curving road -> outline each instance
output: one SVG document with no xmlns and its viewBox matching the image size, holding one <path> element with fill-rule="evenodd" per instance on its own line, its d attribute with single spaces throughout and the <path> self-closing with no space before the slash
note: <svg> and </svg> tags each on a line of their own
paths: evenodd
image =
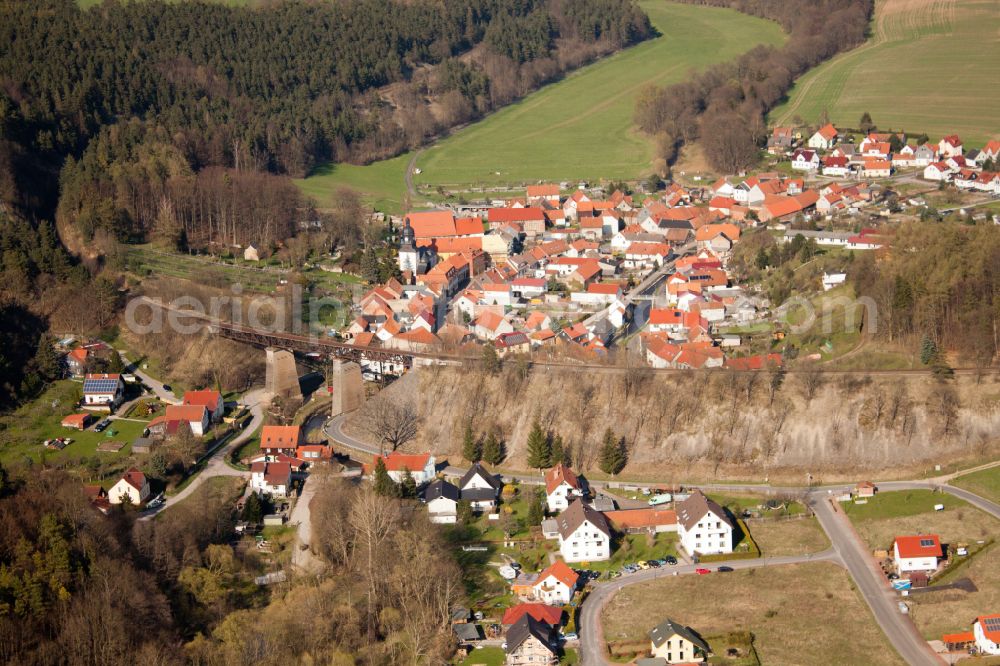
<svg viewBox="0 0 1000 666">
<path fill-rule="evenodd" d="M 252 437 L 264 421 L 263 406 L 269 401 L 269 394 L 263 389 L 255 389 L 244 394 L 243 401 L 249 409 L 252 416 L 251 420 L 241 432 L 211 453 L 205 460 L 205 466 L 184 489 L 175 495 L 166 497 L 164 502 L 158 507 L 144 511 L 140 520 L 150 520 L 160 512 L 182 501 L 193 493 L 210 478 L 218 476 L 232 476 L 245 477 L 246 473 L 235 469 L 226 464 L 226 458 L 236 449 Z"/>
<path fill-rule="evenodd" d="M 868 549 L 833 498 L 853 488 L 854 484 L 837 484 L 819 487 L 773 486 L 766 484 L 692 484 L 704 490 L 773 494 L 782 493 L 803 493 L 833 546 L 824 552 L 803 556 L 776 557 L 713 563 L 712 568 L 724 564 L 737 569 L 821 561 L 833 562 L 847 569 L 880 626 L 896 650 L 907 663 L 918 666 L 930 666 L 944 663 L 920 634 L 908 616 L 901 613 L 898 606 L 899 598 L 868 553 Z M 692 574 L 697 567 L 693 565 L 683 565 L 666 569 L 650 569 L 596 585 L 582 607 L 580 623 L 581 653 L 583 666 L 597 666 L 606 663 L 600 615 L 604 605 L 623 587 L 667 576 Z M 970 471 L 1000 466 L 1000 460 L 978 467 L 924 480 L 876 482 L 880 491 L 922 489 L 941 490 L 964 500 L 1000 520 L 1000 505 L 968 491 L 948 484 L 951 479 Z M 379 447 L 352 437 L 343 431 L 344 414 L 330 420 L 323 429 L 331 441 L 347 448 L 373 455 L 380 453 Z M 504 475 L 531 485 L 541 483 L 542 477 L 535 475 Z M 449 466 L 444 472 L 451 475 L 462 475 L 466 469 Z M 594 489 L 605 485 L 595 481 Z"/>
</svg>

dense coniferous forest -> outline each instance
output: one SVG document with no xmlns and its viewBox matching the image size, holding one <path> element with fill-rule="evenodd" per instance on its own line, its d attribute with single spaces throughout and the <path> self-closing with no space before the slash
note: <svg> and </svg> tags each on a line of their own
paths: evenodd
<svg viewBox="0 0 1000 666">
<path fill-rule="evenodd" d="M 0 3 L 0 265 L 2 304 L 31 309 L 43 321 L 68 303 L 85 313 L 95 311 L 89 280 L 107 265 L 115 244 L 156 240 L 180 249 L 282 243 L 318 217 L 287 177 L 306 175 L 319 161 L 363 162 L 394 155 L 519 97 L 565 71 L 651 35 L 649 20 L 632 0 L 348 0 L 341 2 L 282 0 L 251 7 L 214 2 L 106 2 L 84 11 L 72 0 Z M 30 356 L 0 350 L 0 404 L 19 395 Z M 350 246 L 360 240 L 359 209 L 349 203 L 326 215 L 332 241 Z M 9 335 L 25 335 L 39 327 L 12 323 Z"/>
<path fill-rule="evenodd" d="M 654 87 L 644 90 L 636 104 L 635 119 L 640 128 L 656 137 L 660 158 L 671 163 L 681 145 L 699 140 L 712 167 L 723 173 L 735 173 L 753 164 L 758 157 L 758 147 L 766 137 L 765 114 L 782 99 L 798 76 L 841 51 L 856 47 L 864 41 L 873 8 L 873 0 L 786 0 L 780 3 L 761 0 L 681 0 L 697 4 L 733 8 L 745 13 L 779 22 L 789 35 L 788 41 L 780 48 L 760 46 L 730 62 L 717 65 L 683 82 L 663 88 Z"/>
</svg>

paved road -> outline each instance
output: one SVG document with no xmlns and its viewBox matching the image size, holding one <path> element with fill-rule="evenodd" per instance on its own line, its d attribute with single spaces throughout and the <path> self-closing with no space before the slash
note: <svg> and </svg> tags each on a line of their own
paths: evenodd
<svg viewBox="0 0 1000 666">
<path fill-rule="evenodd" d="M 188 485 L 180 492 L 173 496 L 165 497 L 165 501 L 159 507 L 145 511 L 140 520 L 150 520 L 161 511 L 182 501 L 193 493 L 210 478 L 218 476 L 234 476 L 245 477 L 246 473 L 235 469 L 226 464 L 226 458 L 237 448 L 251 438 L 263 422 L 263 407 L 269 400 L 268 394 L 262 389 L 255 389 L 243 395 L 243 401 L 249 408 L 252 416 L 251 420 L 243 430 L 224 445 L 215 450 L 208 459 L 206 465 Z"/>
<path fill-rule="evenodd" d="M 146 386 L 149 386 L 160 400 L 170 404 L 181 404 L 182 400 L 171 391 L 166 390 L 163 383 L 144 372 L 134 363 L 128 360 L 124 352 L 119 351 L 119 355 L 126 364 L 126 368 L 125 372 L 136 375 Z"/>
<path fill-rule="evenodd" d="M 704 565 L 682 565 L 645 570 L 596 585 L 582 606 L 579 623 L 581 640 L 580 650 L 583 666 L 602 666 L 606 664 L 603 633 L 600 619 L 602 610 L 614 595 L 624 587 L 676 575 L 690 575 L 695 574 L 696 569 L 703 566 L 713 571 L 712 575 L 726 575 L 714 573 L 718 567 L 724 565 L 736 569 L 744 569 L 816 562 L 830 562 L 844 566 L 837 552 L 832 548 L 819 553 L 797 556 L 768 557 L 750 560 L 735 560 Z"/>
<path fill-rule="evenodd" d="M 829 498 L 813 493 L 810 503 L 820 523 L 850 574 L 883 631 L 902 658 L 911 666 L 936 665 L 942 662 L 919 633 L 911 620 L 900 612 L 898 605 L 900 597 L 895 593 L 853 528 L 849 520 Z"/>
</svg>

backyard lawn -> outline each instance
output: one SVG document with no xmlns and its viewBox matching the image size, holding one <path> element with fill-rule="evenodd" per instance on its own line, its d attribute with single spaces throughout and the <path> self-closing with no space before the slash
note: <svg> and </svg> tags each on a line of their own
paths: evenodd
<svg viewBox="0 0 1000 666">
<path fill-rule="evenodd" d="M 37 462 L 44 456 L 47 461 L 54 464 L 81 462 L 85 459 L 97 459 L 106 466 L 104 471 L 108 472 L 122 468 L 131 451 L 131 442 L 142 433 L 147 425 L 147 421 L 118 420 L 102 433 L 95 432 L 92 425 L 85 432 L 62 427 L 61 420 L 68 414 L 82 412 L 74 408 L 82 384 L 71 380 L 61 380 L 54 383 L 37 399 L 0 418 L 0 463 L 30 460 Z M 62 450 L 47 449 L 42 446 L 42 441 L 59 437 L 70 438 L 74 441 Z M 124 442 L 125 446 L 117 452 L 98 452 L 97 448 L 100 444 L 113 441 Z M 97 470 L 98 465 L 86 465 Z"/>
<path fill-rule="evenodd" d="M 647 632 L 664 619 L 669 618 L 690 627 L 704 636 L 720 635 L 738 631 L 751 631 L 755 638 L 754 644 L 762 664 L 809 664 L 813 666 L 841 664 L 866 664 L 872 666 L 903 663 L 886 639 L 844 570 L 830 563 L 813 563 L 736 571 L 720 575 L 664 577 L 641 586 L 626 587 L 614 596 L 604 610 L 602 618 L 606 640 L 647 640 Z"/>
</svg>

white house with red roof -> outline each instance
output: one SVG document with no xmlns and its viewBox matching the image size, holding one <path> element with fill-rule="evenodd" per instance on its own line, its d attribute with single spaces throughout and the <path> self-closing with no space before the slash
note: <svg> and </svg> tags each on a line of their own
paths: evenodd
<svg viewBox="0 0 1000 666">
<path fill-rule="evenodd" d="M 219 391 L 206 389 L 204 390 L 195 390 L 185 392 L 182 402 L 183 405 L 203 406 L 208 412 L 210 420 L 214 422 L 221 422 L 224 412 L 224 403 L 222 395 Z"/>
<path fill-rule="evenodd" d="M 838 137 L 838 130 L 832 124 L 828 123 L 815 132 L 810 138 L 807 143 L 809 148 L 820 150 L 829 150 L 835 145 Z"/>
<path fill-rule="evenodd" d="M 546 604 L 561 606 L 571 603 L 580 576 L 562 560 L 556 560 L 554 563 L 540 573 L 532 588 L 534 598 Z"/>
<path fill-rule="evenodd" d="M 483 310 L 476 319 L 473 331 L 477 338 L 484 340 L 494 340 L 500 335 L 513 332 L 514 328 L 510 321 L 500 314 L 492 310 Z"/>
<path fill-rule="evenodd" d="M 259 461 L 251 464 L 251 476 L 250 483 L 251 489 L 260 494 L 267 494 L 282 497 L 287 496 L 290 488 L 292 470 L 288 462 L 275 462 Z"/>
<path fill-rule="evenodd" d="M 943 137 L 938 144 L 938 153 L 942 159 L 963 155 L 964 151 L 962 142 L 958 135 L 953 134 Z"/>
<path fill-rule="evenodd" d="M 380 457 L 383 459 L 389 476 L 398 483 L 402 481 L 407 470 L 411 476 L 418 485 L 432 481 L 436 475 L 436 459 L 431 453 L 409 454 L 394 451 L 386 456 L 375 456 L 372 465 L 372 470 Z"/>
<path fill-rule="evenodd" d="M 582 485 L 576 474 L 567 466 L 561 463 L 545 472 L 545 481 L 548 510 L 553 513 L 559 512 L 566 509 L 571 501 L 583 495 Z"/>
<path fill-rule="evenodd" d="M 801 149 L 797 149 L 793 154 L 791 158 L 791 168 L 795 170 L 806 171 L 816 171 L 820 166 L 820 159 L 818 154 L 813 150 Z"/>
<path fill-rule="evenodd" d="M 147 479 L 141 471 L 135 468 L 130 468 L 123 475 L 108 491 L 107 498 L 111 504 L 117 504 L 130 503 L 134 505 L 139 505 L 147 499 L 150 493 L 150 487 Z"/>
<path fill-rule="evenodd" d="M 266 456 L 272 457 L 283 454 L 294 458 L 301 439 L 301 426 L 290 426 L 264 425 L 261 430 L 260 451 Z"/>
<path fill-rule="evenodd" d="M 979 616 L 973 624 L 973 634 L 977 649 L 982 653 L 992 655 L 1000 655 L 1000 614 Z"/>
<path fill-rule="evenodd" d="M 936 181 L 949 181 L 952 175 L 952 170 L 947 163 L 943 161 L 939 161 L 926 166 L 923 171 L 923 178 L 927 180 Z"/>
<path fill-rule="evenodd" d="M 893 548 L 893 557 L 898 573 L 902 574 L 912 572 L 932 573 L 936 571 L 940 560 L 943 556 L 942 546 L 938 534 L 920 535 L 897 536 L 894 541 Z"/>
</svg>

